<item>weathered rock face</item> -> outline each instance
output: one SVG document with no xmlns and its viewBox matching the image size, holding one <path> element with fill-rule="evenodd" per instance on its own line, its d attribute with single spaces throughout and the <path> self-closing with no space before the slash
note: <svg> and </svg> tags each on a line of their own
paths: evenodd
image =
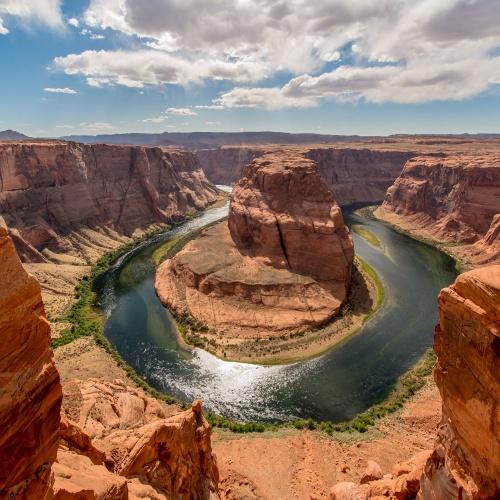
<svg viewBox="0 0 500 500">
<path fill-rule="evenodd" d="M 166 222 L 186 214 L 195 209 L 201 209 L 217 198 L 217 190 L 206 179 L 195 156 L 191 153 L 170 151 L 157 147 L 106 145 L 84 145 L 75 142 L 42 142 L 0 143 L 0 214 L 12 231 L 18 249 L 24 261 L 44 261 L 47 257 L 47 251 L 66 254 L 78 249 L 78 243 L 70 235 L 83 227 L 99 228 L 103 231 L 114 229 L 124 234 L 131 234 L 135 229 L 144 228 L 155 222 Z"/>
<path fill-rule="evenodd" d="M 297 153 L 301 152 L 316 163 L 322 176 L 334 194 L 338 203 L 342 205 L 363 202 L 381 202 L 384 198 L 387 189 L 400 174 L 406 161 L 416 154 L 411 151 L 393 151 L 347 148 L 296 148 Z M 232 184 L 237 182 L 242 175 L 246 166 L 256 158 L 272 152 L 272 147 L 253 148 L 248 147 L 226 147 L 208 150 L 199 150 L 196 154 L 205 173 L 212 182 L 219 184 Z"/>
<path fill-rule="evenodd" d="M 303 156 L 288 152 L 260 157 L 249 166 L 233 191 L 228 224 L 222 223 L 204 231 L 172 259 L 168 260 L 159 267 L 156 277 L 156 289 L 162 303 L 180 314 L 187 313 L 203 324 L 235 339 L 279 335 L 285 330 L 295 331 L 322 324 L 336 315 L 345 299 L 350 282 L 353 259 L 353 243 L 335 199 L 320 176 L 314 163 Z"/>
<path fill-rule="evenodd" d="M 272 153 L 260 158 L 247 167 L 242 178 L 234 188 L 228 224 L 231 235 L 237 247 L 252 257 L 262 257 L 275 267 L 289 269 L 295 273 L 310 276 L 323 282 L 332 281 L 349 283 L 354 251 L 351 237 L 343 221 L 342 215 L 333 195 L 321 177 L 314 162 L 301 155 Z"/>
<path fill-rule="evenodd" d="M 493 153 L 481 155 L 464 155 L 437 157 L 422 156 L 411 159 L 407 162 L 401 175 L 388 190 L 382 209 L 399 217 L 403 223 L 407 222 L 417 230 L 421 229 L 430 236 L 443 241 L 474 244 L 469 250 L 475 262 L 480 264 L 495 260 L 500 252 L 498 237 L 498 220 L 497 216 L 500 212 L 500 155 Z M 484 251 L 488 253 L 487 261 L 479 254 Z"/>
<path fill-rule="evenodd" d="M 64 417 L 61 429 L 62 440 L 54 470 L 55 474 L 54 490 L 57 498 L 73 498 L 69 494 L 94 492 L 94 498 L 138 498 L 207 499 L 216 496 L 218 484 L 218 469 L 211 448 L 211 435 L 210 428 L 203 415 L 200 401 L 195 401 L 190 410 L 165 419 L 165 410 L 159 402 L 128 386 L 119 380 L 112 384 L 92 379 L 85 381 L 74 380 L 64 387 Z"/>
<path fill-rule="evenodd" d="M 443 417 L 438 433 L 437 447 L 427 463 L 422 483 L 422 498 L 450 499 L 461 498 L 497 498 L 500 493 L 500 271 L 499 265 L 482 268 L 460 275 L 454 285 L 441 291 L 439 298 L 439 324 L 436 328 L 434 347 L 438 360 L 434 375 L 443 400 Z"/>
<path fill-rule="evenodd" d="M 50 487 L 51 477 L 51 465 L 56 456 L 59 438 L 60 409 L 62 392 L 50 345 L 50 328 L 45 316 L 39 284 L 23 268 L 6 230 L 0 226 L 0 268 L 2 279 L 0 290 L 0 478 L 0 497 L 31 498 L 43 498 Z"/>
<path fill-rule="evenodd" d="M 221 184 L 230 185 L 236 183 L 240 178 L 244 168 L 256 158 L 265 154 L 265 150 L 246 147 L 225 147 L 225 148 L 198 150 L 196 155 L 205 174 L 209 180 L 216 184 Z"/>
<path fill-rule="evenodd" d="M 342 205 L 364 202 L 379 202 L 383 200 L 387 190 L 400 174 L 406 161 L 416 154 L 410 151 L 385 151 L 365 149 L 350 149 L 324 148 L 319 149 L 312 149 L 306 153 L 307 157 L 315 161 L 321 174 L 333 192 L 338 203 Z"/>
</svg>

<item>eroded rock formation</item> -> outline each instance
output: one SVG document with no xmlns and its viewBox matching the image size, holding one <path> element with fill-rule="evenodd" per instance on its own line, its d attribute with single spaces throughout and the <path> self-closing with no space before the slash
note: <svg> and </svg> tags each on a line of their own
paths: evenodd
<svg viewBox="0 0 500 500">
<path fill-rule="evenodd" d="M 211 449 L 211 433 L 199 401 L 195 401 L 190 410 L 168 417 L 162 404 L 118 380 L 114 384 L 93 380 L 68 382 L 64 388 L 64 400 L 61 419 L 62 389 L 50 346 L 50 328 L 45 316 L 39 285 L 23 268 L 5 228 L 0 227 L 0 268 L 2 275 L 0 297 L 0 497 L 25 500 L 55 498 L 61 500 L 78 498 L 118 500 L 131 498 L 170 499 L 207 499 L 217 494 L 218 470 Z"/>
<path fill-rule="evenodd" d="M 0 226 L 0 268 L 2 279 L 0 290 L 0 497 L 26 499 L 38 498 L 43 499 L 51 485 L 51 465 L 56 456 L 59 438 L 59 424 L 62 393 L 61 386 L 50 346 L 50 328 L 45 316 L 39 284 L 23 268 L 5 228 Z"/>
<path fill-rule="evenodd" d="M 200 401 L 195 401 L 190 410 L 166 418 L 166 412 L 162 404 L 119 380 L 109 384 L 95 379 L 83 381 L 73 380 L 64 386 L 63 421 L 61 427 L 61 444 L 54 469 L 56 498 L 74 498 L 68 495 L 99 489 L 98 493 L 105 498 L 206 499 L 216 495 L 218 482 L 218 469 L 211 448 L 211 435 L 210 428 L 203 415 Z"/>
<path fill-rule="evenodd" d="M 463 251 L 459 249 L 453 250 L 458 256 L 477 265 L 497 261 L 500 257 L 500 242 L 498 236 L 498 231 L 500 208 L 500 156 L 497 152 L 487 154 L 455 155 L 436 157 L 423 156 L 414 158 L 407 162 L 401 175 L 388 190 L 382 208 L 377 212 L 380 216 L 404 228 L 424 236 L 446 242 L 468 244 Z"/>
<path fill-rule="evenodd" d="M 114 229 L 122 234 L 132 234 L 137 228 L 146 228 L 149 224 L 169 222 L 196 209 L 201 209 L 217 198 L 217 189 L 207 181 L 195 156 L 191 153 L 170 151 L 160 147 L 149 147 L 99 144 L 93 145 L 57 141 L 8 143 L 0 143 L 0 214 L 8 225 L 23 260 L 30 262 L 38 262 L 53 258 L 53 254 L 78 255 L 83 242 L 79 234 L 88 228 L 106 233 Z"/>
<path fill-rule="evenodd" d="M 342 147 L 295 147 L 296 154 L 304 154 L 318 165 L 320 173 L 334 194 L 337 201 L 340 205 L 364 202 L 379 202 L 383 200 L 387 189 L 400 174 L 406 161 L 416 154 L 410 150 L 395 151 L 387 150 L 370 150 L 368 143 L 364 148 Z M 265 154 L 272 153 L 277 147 L 268 146 L 257 147 L 223 147 L 218 149 L 204 150 L 199 150 L 196 154 L 205 173 L 212 182 L 219 184 L 232 184 L 238 181 L 242 175 L 246 166 L 254 159 Z"/>
<path fill-rule="evenodd" d="M 499 498 L 500 490 L 500 265 L 480 268 L 460 275 L 452 286 L 442 290 L 439 296 L 439 323 L 436 328 L 434 347 L 437 357 L 437 363 L 434 376 L 442 398 L 442 418 L 437 433 L 436 447 L 432 450 L 425 451 L 394 467 L 392 473 L 377 479 L 381 474 L 377 467 L 370 463 L 359 484 L 348 482 L 339 483 L 332 488 L 330 498 L 334 500 L 366 499 L 384 497 L 399 499 L 418 498 L 422 500 L 476 500 Z"/>
<path fill-rule="evenodd" d="M 462 498 L 467 499 L 498 498 L 500 492 L 500 265 L 477 269 L 460 275 L 452 287 L 443 289 L 439 296 L 439 324 L 436 328 L 434 347 L 438 360 L 434 375 L 443 400 L 443 417 L 438 432 L 437 446 L 426 465 L 425 474 L 422 480 L 422 498 L 449 499 Z"/>
<path fill-rule="evenodd" d="M 334 197 L 320 176 L 314 163 L 300 154 L 283 152 L 270 154 L 259 158 L 246 168 L 244 175 L 233 191 L 228 224 L 222 223 L 206 230 L 173 258 L 162 264 L 157 271 L 156 288 L 162 303 L 180 313 L 188 313 L 201 323 L 222 330 L 228 329 L 231 336 L 260 335 L 273 335 L 288 329 L 299 329 L 324 323 L 338 312 L 345 299 L 350 280 L 354 252 L 352 241 Z"/>
</svg>

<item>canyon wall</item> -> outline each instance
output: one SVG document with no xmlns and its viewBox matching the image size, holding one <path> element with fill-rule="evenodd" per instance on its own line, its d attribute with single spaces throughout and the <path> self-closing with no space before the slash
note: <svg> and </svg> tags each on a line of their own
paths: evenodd
<svg viewBox="0 0 500 500">
<path fill-rule="evenodd" d="M 416 154 L 410 151 L 387 151 L 381 150 L 359 149 L 318 148 L 307 151 L 306 156 L 316 162 L 322 175 L 332 190 L 339 204 L 344 205 L 359 203 L 379 202 L 383 200 L 387 189 L 400 174 L 406 161 Z"/>
<path fill-rule="evenodd" d="M 68 142 L 42 142 L 0 143 L 0 214 L 9 228 L 23 260 L 30 262 L 44 262 L 55 254 L 77 255 L 81 243 L 75 235 L 89 228 L 107 233 L 112 229 L 127 235 L 154 223 L 164 223 L 183 216 L 192 211 L 202 209 L 217 198 L 218 192 L 207 180 L 195 156 L 191 153 L 170 151 L 160 147 L 146 147 L 96 144 L 90 145 Z"/>
<path fill-rule="evenodd" d="M 238 181 L 243 171 L 244 167 L 253 161 L 257 157 L 265 154 L 265 149 L 257 149 L 246 147 L 226 147 L 224 148 L 200 150 L 196 151 L 196 155 L 205 174 L 209 180 L 215 184 L 231 185 Z"/>
<path fill-rule="evenodd" d="M 387 189 L 399 175 L 406 161 L 416 154 L 410 151 L 399 151 L 346 148 L 319 148 L 295 147 L 295 154 L 303 154 L 317 164 L 320 172 L 335 195 L 337 202 L 341 205 L 346 205 L 354 203 L 379 202 L 383 200 Z M 196 152 L 205 173 L 212 182 L 219 184 L 232 184 L 238 181 L 247 165 L 254 159 L 267 153 L 279 152 L 278 147 L 263 146 L 259 148 L 243 147 L 226 147 L 208 150 L 200 150 Z"/>
<path fill-rule="evenodd" d="M 372 150 L 367 148 L 337 148 L 320 147 L 316 148 L 300 147 L 295 147 L 295 154 L 303 154 L 317 164 L 320 172 L 334 194 L 338 203 L 344 205 L 356 203 L 378 202 L 383 201 L 387 188 L 391 185 L 401 172 L 405 162 L 416 154 L 411 151 Z M 196 154 L 205 173 L 212 182 L 219 184 L 232 184 L 238 181 L 247 165 L 254 159 L 267 153 L 279 152 L 278 147 L 266 146 L 260 148 L 242 147 L 226 147 L 209 150 L 199 150 Z"/>
<path fill-rule="evenodd" d="M 470 245 L 462 251 L 458 249 L 452 252 L 476 265 L 496 261 L 500 258 L 499 222 L 500 206 L 500 156 L 496 152 L 487 154 L 456 155 L 436 157 L 422 156 L 409 160 L 400 176 L 388 190 L 383 204 L 377 214 L 393 223 L 423 236 L 449 243 L 458 243 Z"/>
<path fill-rule="evenodd" d="M 50 346 L 50 326 L 46 321 L 39 283 L 24 270 L 5 228 L 0 226 L 0 268 L 2 279 L 0 292 L 0 498 L 38 498 L 43 499 L 51 486 L 51 465 L 56 456 L 59 438 L 59 424 L 62 389 Z"/>
<path fill-rule="evenodd" d="M 437 446 L 427 463 L 422 481 L 422 499 L 453 499 L 498 498 L 500 494 L 500 272 L 500 265 L 481 268 L 460 275 L 453 285 L 442 290 L 439 296 L 439 324 L 436 328 L 434 348 L 437 356 L 435 379 L 443 399 L 443 417 L 438 432 Z"/>
</svg>

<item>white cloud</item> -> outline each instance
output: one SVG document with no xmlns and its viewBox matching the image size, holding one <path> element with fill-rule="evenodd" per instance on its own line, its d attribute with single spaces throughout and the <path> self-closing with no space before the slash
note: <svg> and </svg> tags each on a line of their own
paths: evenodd
<svg viewBox="0 0 500 500">
<path fill-rule="evenodd" d="M 73 18 L 68 19 L 68 24 L 76 28 L 78 28 L 80 24 L 77 18 L 71 17 Z"/>
<path fill-rule="evenodd" d="M 151 49 L 133 51 L 118 50 L 114 51 L 99 50 L 101 51 L 89 50 L 79 54 L 71 54 L 61 57 L 56 57 L 54 61 L 56 67 L 71 75 L 82 75 L 87 77 L 87 83 L 93 86 L 118 85 L 141 88 L 147 85 L 172 84 L 188 85 L 190 83 L 201 83 L 205 79 L 225 79 L 235 81 L 253 81 L 257 74 L 261 79 L 265 74 L 265 69 L 251 62 L 231 62 L 214 60 L 205 58 L 196 60 L 191 60 L 182 56 Z"/>
<path fill-rule="evenodd" d="M 47 87 L 43 89 L 43 90 L 50 93 L 69 94 L 78 94 L 76 93 L 78 92 L 73 89 L 65 87 L 66 88 L 57 88 Z"/>
<path fill-rule="evenodd" d="M 89 35 L 89 38 L 92 40 L 101 40 L 105 38 L 104 36 L 100 34 L 95 34 L 93 33 Z"/>
<path fill-rule="evenodd" d="M 143 48 L 132 50 L 87 51 L 55 59 L 55 65 L 67 74 L 84 76 L 91 86 L 121 85 L 140 88 L 146 85 L 177 84 L 181 85 L 200 84 L 209 79 L 235 81 L 236 87 L 226 92 L 211 105 L 194 107 L 198 109 L 219 109 L 239 106 L 262 107 L 273 109 L 290 106 L 301 107 L 317 105 L 323 99 L 407 102 L 422 102 L 439 99 L 452 100 L 468 98 L 487 90 L 500 81 L 500 64 L 497 56 L 500 45 L 500 11 L 497 0 L 316 0 L 211 0 L 91 0 L 83 16 L 86 26 L 82 31 L 112 29 L 134 37 L 133 44 Z M 270 88 L 265 82 L 267 77 L 291 73 L 290 81 L 283 86 Z M 342 64 L 332 71 L 332 63 Z"/>
<path fill-rule="evenodd" d="M 194 116 L 198 114 L 193 110 L 189 108 L 177 108 L 171 107 L 166 110 L 166 113 L 174 115 L 183 116 Z"/>
<path fill-rule="evenodd" d="M 9 30 L 3 25 L 3 21 L 0 17 L 0 35 L 5 35 L 9 33 Z"/>
<path fill-rule="evenodd" d="M 220 110 L 225 109 L 223 105 L 216 104 L 212 104 L 210 105 L 199 105 L 193 106 L 197 109 L 205 109 Z"/>
<path fill-rule="evenodd" d="M 160 116 L 156 117 L 147 118 L 139 120 L 138 120 L 139 122 L 146 123 L 160 123 L 164 122 L 167 118 L 166 116 Z"/>
<path fill-rule="evenodd" d="M 47 26 L 53 29 L 62 29 L 64 25 L 61 12 L 61 0 L 0 0 L 0 34 L 8 34 L 9 32 L 5 25 L 10 17 L 15 18 L 18 23 L 29 25 L 32 24 L 39 24 Z"/>
<path fill-rule="evenodd" d="M 205 124 L 211 126 L 219 125 L 222 123 L 218 121 L 208 121 L 206 122 L 205 123 Z"/>
<path fill-rule="evenodd" d="M 287 107 L 296 107 L 298 108 L 316 106 L 318 100 L 314 97 L 300 97 L 288 96 L 279 88 L 239 88 L 237 87 L 228 92 L 223 94 L 216 102 L 225 108 L 244 107 L 259 108 L 263 108 L 272 110 Z"/>
<path fill-rule="evenodd" d="M 97 122 L 91 123 L 83 122 L 79 124 L 83 129 L 91 131 L 109 131 L 114 129 L 115 128 L 112 124 L 105 122 Z"/>
<path fill-rule="evenodd" d="M 62 124 L 64 125 L 56 125 L 55 128 L 62 129 L 72 129 L 75 127 L 72 125 L 66 125 Z"/>
</svg>

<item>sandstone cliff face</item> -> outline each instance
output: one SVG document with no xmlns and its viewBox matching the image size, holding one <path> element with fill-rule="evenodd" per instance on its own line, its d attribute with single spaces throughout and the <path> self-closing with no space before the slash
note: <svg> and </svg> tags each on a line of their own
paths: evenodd
<svg viewBox="0 0 500 500">
<path fill-rule="evenodd" d="M 104 230 L 114 229 L 123 234 L 131 234 L 136 228 L 143 228 L 155 222 L 167 222 L 196 209 L 201 209 L 217 198 L 217 190 L 206 179 L 194 155 L 183 152 L 170 152 L 159 147 L 104 145 L 86 145 L 69 142 L 21 142 L 0 144 L 0 214 L 11 229 L 17 247 L 24 261 L 44 261 L 51 252 L 66 254 L 78 251 L 78 242 L 70 235 L 86 227 Z"/>
<path fill-rule="evenodd" d="M 225 148 L 198 150 L 196 155 L 205 174 L 209 180 L 216 184 L 221 184 L 230 185 L 236 183 L 240 178 L 244 167 L 253 161 L 253 159 L 265 154 L 265 150 L 246 147 L 225 147 Z"/>
<path fill-rule="evenodd" d="M 320 176 L 315 163 L 301 155 L 272 153 L 260 158 L 247 167 L 242 178 L 234 188 L 228 224 L 231 235 L 238 248 L 252 256 L 265 258 L 273 266 L 287 269 L 325 282 L 333 280 L 348 283 L 350 276 L 354 252 L 352 241 L 348 230 L 344 224 L 341 212 L 332 193 Z"/>
<path fill-rule="evenodd" d="M 388 190 L 381 209 L 400 218 L 394 221 L 403 225 L 407 223 L 417 230 L 423 230 L 425 234 L 442 241 L 475 244 L 467 250 L 475 263 L 482 264 L 496 259 L 500 251 L 498 236 L 498 215 L 500 211 L 500 156 L 494 153 L 481 155 L 468 155 L 437 157 L 417 157 L 408 161 L 401 175 Z M 487 259 L 480 255 L 483 251 L 488 253 Z"/>
<path fill-rule="evenodd" d="M 317 163 L 321 174 L 335 195 L 337 202 L 342 205 L 364 202 L 379 202 L 383 200 L 387 189 L 400 174 L 406 161 L 416 154 L 410 151 L 385 151 L 365 149 L 350 149 L 324 148 L 309 150 L 306 155 Z"/>
<path fill-rule="evenodd" d="M 68 382 L 64 388 L 64 400 L 61 420 L 61 403 L 63 392 L 50 347 L 50 328 L 45 316 L 39 285 L 23 268 L 5 228 L 0 226 L 0 269 L 2 276 L 0 298 L 0 498 L 33 499 L 100 499 L 115 500 L 141 498 L 159 499 L 208 499 L 217 494 L 218 470 L 211 449 L 211 432 L 198 400 L 190 410 L 167 418 L 165 408 L 158 402 L 118 380 L 111 384 L 93 380 Z"/>
<path fill-rule="evenodd" d="M 59 426 L 62 392 L 50 345 L 50 328 L 45 316 L 39 284 L 23 268 L 6 230 L 0 226 L 0 268 L 2 279 L 0 292 L 0 498 L 11 496 L 19 499 L 44 498 L 50 488 L 51 476 L 51 465 L 56 456 L 59 438 Z"/>
<path fill-rule="evenodd" d="M 322 324 L 337 314 L 346 297 L 350 281 L 354 253 L 352 239 L 333 196 L 320 176 L 314 163 L 303 156 L 286 151 L 257 158 L 247 169 L 233 191 L 228 224 L 222 223 L 206 230 L 173 258 L 162 264 L 156 272 L 156 289 L 162 303 L 180 314 L 187 313 L 203 324 L 225 334 L 223 338 L 268 337 L 281 334 L 284 330 L 295 331 Z"/>
<path fill-rule="evenodd" d="M 427 464 L 422 482 L 422 498 L 450 499 L 461 498 L 498 498 L 500 493 L 500 271 L 499 265 L 477 269 L 461 275 L 451 287 L 443 289 L 439 296 L 439 324 L 436 328 L 434 348 L 439 359 L 434 373 L 443 401 L 443 417 L 438 433 L 437 446 Z"/>
<path fill-rule="evenodd" d="M 296 147 L 295 151 L 299 154 L 303 153 L 318 165 L 320 173 L 334 194 L 337 202 L 341 205 L 363 202 L 379 202 L 383 200 L 387 189 L 400 174 L 406 161 L 416 154 L 410 151 L 394 151 L 347 148 L 318 148 Z M 211 150 L 199 150 L 196 154 L 205 173 L 212 182 L 219 184 L 232 184 L 237 182 L 242 175 L 246 166 L 256 158 L 272 152 L 276 147 L 269 146 L 260 148 L 242 147 L 227 147 Z"/>
<path fill-rule="evenodd" d="M 117 380 L 113 384 L 91 379 L 86 381 L 74 380 L 64 386 L 63 421 L 61 428 L 61 444 L 54 469 L 55 476 L 54 491 L 57 499 L 74 498 L 92 491 L 96 498 L 120 499 L 133 498 L 203 500 L 216 497 L 218 485 L 218 469 L 211 448 L 211 430 L 203 415 L 200 402 L 195 400 L 191 409 L 167 418 L 165 410 L 159 402 Z"/>
</svg>

